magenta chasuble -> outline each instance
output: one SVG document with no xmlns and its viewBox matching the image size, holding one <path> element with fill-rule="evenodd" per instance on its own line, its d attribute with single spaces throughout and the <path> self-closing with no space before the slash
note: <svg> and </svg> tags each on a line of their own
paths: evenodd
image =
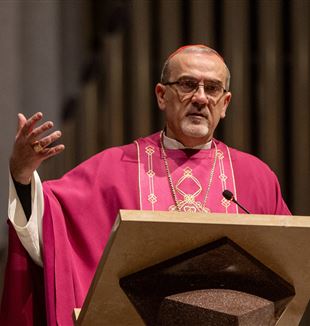
<svg viewBox="0 0 310 326">
<path fill-rule="evenodd" d="M 148 137 L 137 140 L 135 143 L 103 151 L 80 165 L 58 180 L 44 182 L 43 252 L 44 270 L 44 283 L 47 324 L 52 325 L 72 325 L 72 309 L 82 305 L 113 225 L 119 209 L 168 210 L 176 210 L 178 206 L 181 211 L 202 212 L 243 213 L 233 204 L 222 198 L 222 191 L 227 188 L 234 193 L 237 199 L 253 214 L 291 214 L 283 200 L 277 178 L 267 165 L 255 157 L 228 147 L 215 139 L 210 150 L 166 150 L 168 170 L 160 146 L 160 137 L 157 133 Z M 34 283 L 34 265 L 19 241 L 14 230 L 10 224 L 10 244 L 0 319 L 0 325 L 40 325 L 40 321 L 34 322 L 42 310 L 37 305 L 45 301 Z"/>
<path fill-rule="evenodd" d="M 229 149 L 226 145 L 215 141 L 212 142 L 212 148 L 209 150 L 165 150 L 167 157 L 168 171 L 164 164 L 162 148 L 155 144 L 150 144 L 148 139 L 141 139 L 135 142 L 137 146 L 139 170 L 139 191 L 140 209 L 145 210 L 176 210 L 192 212 L 211 212 L 238 213 L 238 207 L 230 202 L 223 198 L 222 193 L 225 189 L 231 189 L 237 198 L 233 169 Z M 171 180 L 173 185 L 169 184 L 168 174 L 171 174 Z M 172 189 L 173 187 L 176 194 L 176 200 L 174 198 Z M 178 208 L 175 201 L 178 202 Z"/>
</svg>

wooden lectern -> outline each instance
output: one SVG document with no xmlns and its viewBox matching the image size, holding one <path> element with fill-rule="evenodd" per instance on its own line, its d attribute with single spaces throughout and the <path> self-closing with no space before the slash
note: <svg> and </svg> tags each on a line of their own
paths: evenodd
<svg viewBox="0 0 310 326">
<path fill-rule="evenodd" d="M 251 261 L 264 265 L 263 273 L 270 271 L 280 277 L 281 281 L 292 294 L 286 307 L 276 319 L 276 326 L 298 325 L 302 317 L 310 298 L 310 217 L 294 216 L 248 215 L 188 213 L 173 212 L 129 211 L 121 210 L 112 229 L 111 235 L 100 262 L 82 309 L 75 309 L 74 318 L 76 325 L 123 325 L 130 326 L 145 325 L 145 320 L 138 311 L 120 285 L 120 281 L 131 275 L 140 277 L 140 272 L 144 270 L 150 275 L 155 275 L 153 265 L 166 268 L 162 275 L 166 275 L 171 269 L 169 263 L 174 261 L 176 257 L 186 258 L 187 253 L 212 243 L 216 243 L 220 239 L 226 239 L 245 252 L 245 258 L 248 254 L 254 257 Z M 232 264 L 226 268 L 231 270 L 238 269 L 237 265 L 232 269 Z M 273 275 L 268 281 L 273 283 Z M 269 282 L 268 288 L 273 291 L 272 287 Z M 245 277 L 251 279 L 251 273 Z"/>
</svg>

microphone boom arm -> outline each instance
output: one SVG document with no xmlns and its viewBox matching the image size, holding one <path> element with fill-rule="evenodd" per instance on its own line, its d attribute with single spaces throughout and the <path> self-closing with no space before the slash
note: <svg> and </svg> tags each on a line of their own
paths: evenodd
<svg viewBox="0 0 310 326">
<path fill-rule="evenodd" d="M 232 192 L 228 190 L 224 190 L 222 194 L 224 197 L 226 199 L 233 202 L 238 206 L 244 211 L 248 214 L 250 214 L 250 212 L 237 201 L 236 201 Z"/>
</svg>

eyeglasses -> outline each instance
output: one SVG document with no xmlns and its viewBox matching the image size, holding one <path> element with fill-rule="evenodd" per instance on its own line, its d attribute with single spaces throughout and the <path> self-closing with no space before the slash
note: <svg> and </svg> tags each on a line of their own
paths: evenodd
<svg viewBox="0 0 310 326">
<path fill-rule="evenodd" d="M 213 98 L 217 98 L 218 97 L 224 93 L 228 92 L 227 91 L 222 85 L 213 81 L 208 81 L 202 84 L 200 84 L 197 80 L 191 79 L 181 79 L 176 81 L 163 83 L 163 85 L 170 85 L 168 86 L 176 85 L 176 87 L 178 91 L 181 95 L 192 95 L 197 92 L 197 91 L 199 87 L 203 87 L 206 95 Z"/>
</svg>

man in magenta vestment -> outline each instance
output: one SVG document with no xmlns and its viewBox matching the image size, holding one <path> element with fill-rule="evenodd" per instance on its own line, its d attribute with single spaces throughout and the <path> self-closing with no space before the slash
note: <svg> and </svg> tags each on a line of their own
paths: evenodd
<svg viewBox="0 0 310 326">
<path fill-rule="evenodd" d="M 49 122 L 38 125 L 43 113 L 37 113 L 29 119 L 19 114 L 19 126 L 10 162 L 9 239 L 9 253 L 0 319 L 0 325 L 42 325 L 45 321 L 49 325 L 72 325 L 72 310 L 82 305 L 119 209 L 168 210 L 199 212 L 244 213 L 237 205 L 223 197 L 222 192 L 227 189 L 253 214 L 290 214 L 282 196 L 277 178 L 267 165 L 255 157 L 231 148 L 212 137 L 220 119 L 224 119 L 231 97 L 229 90 L 230 73 L 222 58 L 214 50 L 202 45 L 181 47 L 168 58 L 163 68 L 161 80 L 155 88 L 159 109 L 164 112 L 166 123 L 164 131 L 139 139 L 131 144 L 105 150 L 81 164 L 60 179 L 41 183 L 36 170 L 44 160 L 58 154 L 64 149 L 63 145 L 51 145 L 62 135 L 58 130 L 44 137 L 42 133 L 52 128 L 53 124 Z"/>
</svg>

